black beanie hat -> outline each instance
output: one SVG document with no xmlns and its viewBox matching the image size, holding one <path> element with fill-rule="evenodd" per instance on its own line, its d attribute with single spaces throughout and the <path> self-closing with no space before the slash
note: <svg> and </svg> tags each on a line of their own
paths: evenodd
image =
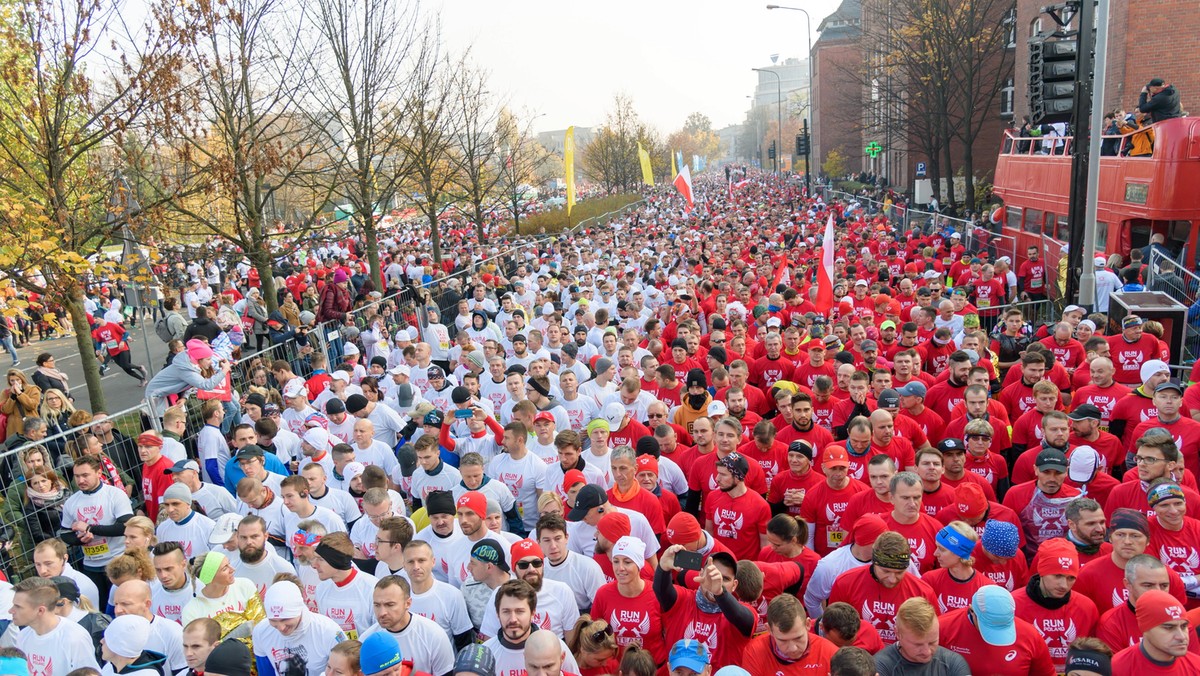
<svg viewBox="0 0 1200 676">
<path fill-rule="evenodd" d="M 244 644 L 235 639 L 227 639 L 213 649 L 206 659 L 203 670 L 207 673 L 221 674 L 223 676 L 251 676 L 252 659 L 250 651 Z"/>
<path fill-rule="evenodd" d="M 454 515 L 456 512 L 455 500 L 451 491 L 441 490 L 430 492 L 425 499 L 427 514 L 430 516 L 441 514 Z"/>
</svg>

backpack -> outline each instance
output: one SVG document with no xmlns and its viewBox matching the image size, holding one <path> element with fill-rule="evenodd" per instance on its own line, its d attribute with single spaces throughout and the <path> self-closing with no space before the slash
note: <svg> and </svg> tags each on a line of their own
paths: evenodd
<svg viewBox="0 0 1200 676">
<path fill-rule="evenodd" d="M 155 320 L 154 329 L 157 337 L 165 343 L 170 343 L 173 338 L 172 333 L 168 325 L 168 315 L 164 314 L 164 315 Z"/>
</svg>

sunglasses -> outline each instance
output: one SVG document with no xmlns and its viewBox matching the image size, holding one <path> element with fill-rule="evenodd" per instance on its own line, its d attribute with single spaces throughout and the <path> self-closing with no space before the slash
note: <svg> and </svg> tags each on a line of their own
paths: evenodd
<svg viewBox="0 0 1200 676">
<path fill-rule="evenodd" d="M 991 440 L 993 436 L 981 434 L 971 434 L 967 436 L 968 439 L 983 440 Z"/>
<path fill-rule="evenodd" d="M 591 639 L 593 643 L 601 643 L 606 636 L 613 637 L 613 630 L 607 623 L 603 628 L 591 634 Z"/>
<path fill-rule="evenodd" d="M 527 570 L 531 568 L 539 569 L 543 567 L 543 561 L 540 559 L 531 559 L 533 560 L 519 561 L 516 565 L 519 570 Z"/>
</svg>

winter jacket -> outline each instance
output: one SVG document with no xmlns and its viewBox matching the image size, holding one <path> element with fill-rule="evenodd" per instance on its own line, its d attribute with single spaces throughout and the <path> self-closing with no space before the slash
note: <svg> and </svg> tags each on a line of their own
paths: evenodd
<svg viewBox="0 0 1200 676">
<path fill-rule="evenodd" d="M 317 320 L 323 322 L 333 320 L 344 321 L 347 313 L 352 308 L 352 298 L 348 290 L 340 285 L 333 283 L 327 283 L 321 291 L 320 296 L 320 302 Z"/>
<path fill-rule="evenodd" d="M 203 337 L 210 345 L 221 331 L 220 327 L 211 319 L 207 317 L 202 319 L 198 318 L 192 321 L 187 328 L 183 337 L 184 342 L 196 337 Z"/>
<path fill-rule="evenodd" d="M 169 364 L 152 377 L 146 388 L 146 397 L 154 404 L 155 410 L 160 413 L 165 410 L 165 398 L 170 395 L 180 394 L 189 388 L 193 387 L 199 390 L 211 390 L 223 382 L 225 375 L 223 371 L 218 370 L 208 378 L 203 377 L 198 366 L 190 360 L 186 351 L 175 354 Z"/>
<path fill-rule="evenodd" d="M 1152 122 L 1159 122 L 1168 119 L 1183 117 L 1178 91 L 1172 85 L 1168 85 L 1151 97 L 1147 92 L 1140 92 L 1137 111 L 1149 114 Z"/>
</svg>

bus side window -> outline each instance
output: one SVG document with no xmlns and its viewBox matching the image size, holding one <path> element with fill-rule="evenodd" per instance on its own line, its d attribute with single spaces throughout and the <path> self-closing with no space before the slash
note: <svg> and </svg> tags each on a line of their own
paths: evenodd
<svg viewBox="0 0 1200 676">
<path fill-rule="evenodd" d="M 1042 233 L 1043 212 L 1036 209 L 1026 209 L 1023 223 L 1024 231 L 1030 233 L 1038 234 Z"/>
<path fill-rule="evenodd" d="M 1109 224 L 1103 222 L 1097 221 L 1096 246 L 1096 251 L 1103 252 L 1107 250 L 1107 242 L 1109 231 Z"/>
</svg>

